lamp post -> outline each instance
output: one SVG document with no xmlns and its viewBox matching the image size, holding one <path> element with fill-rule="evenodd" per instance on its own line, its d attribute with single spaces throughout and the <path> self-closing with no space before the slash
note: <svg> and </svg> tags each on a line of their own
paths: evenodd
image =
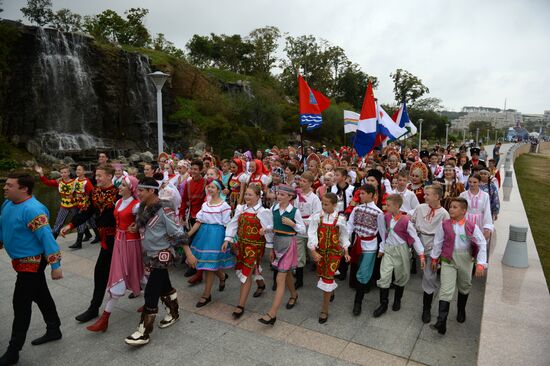
<svg viewBox="0 0 550 366">
<path fill-rule="evenodd" d="M 476 146 L 479 146 L 479 133 L 480 129 L 478 127 L 476 130 L 476 142 L 475 140 Z"/>
<path fill-rule="evenodd" d="M 448 133 L 450 124 L 448 122 L 446 125 L 446 132 L 445 143 L 445 147 L 449 146 L 448 145 Z"/>
<path fill-rule="evenodd" d="M 162 103 L 162 88 L 169 75 L 159 71 L 148 74 L 148 75 L 152 80 L 155 85 L 157 92 L 157 122 L 158 144 L 158 156 L 163 152 L 163 126 Z"/>
<path fill-rule="evenodd" d="M 463 129 L 463 141 L 465 144 L 466 140 L 466 133 L 467 129 Z"/>
<path fill-rule="evenodd" d="M 489 142 L 489 137 L 490 139 L 489 134 L 489 129 L 487 129 L 487 135 L 485 143 L 486 144 L 490 143 Z"/>
<path fill-rule="evenodd" d="M 422 148 L 421 144 L 422 138 L 422 127 L 423 119 L 419 119 L 419 137 L 418 150 L 420 151 Z"/>
</svg>

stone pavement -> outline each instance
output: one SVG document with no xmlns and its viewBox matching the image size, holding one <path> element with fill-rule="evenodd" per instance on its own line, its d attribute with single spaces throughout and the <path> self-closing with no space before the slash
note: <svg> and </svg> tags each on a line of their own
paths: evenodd
<svg viewBox="0 0 550 366">
<path fill-rule="evenodd" d="M 86 243 L 82 250 L 73 251 L 67 248 L 75 239 L 74 235 L 60 240 L 64 256 L 62 264 L 65 276 L 61 281 L 48 281 L 62 320 L 63 339 L 43 346 L 32 346 L 29 341 L 42 334 L 45 328 L 37 307 L 33 304 L 33 318 L 25 346 L 21 354 L 20 365 L 76 364 L 81 365 L 170 365 L 178 363 L 188 365 L 296 365 L 349 365 L 353 364 L 376 365 L 470 365 L 476 363 L 478 348 L 484 286 L 484 280 L 474 279 L 474 284 L 467 308 L 468 319 L 463 325 L 456 322 L 456 302 L 451 303 L 447 334 L 442 337 L 421 322 L 420 316 L 422 304 L 421 275 L 412 275 L 399 312 L 390 311 L 377 320 L 371 316 L 378 303 L 378 289 L 366 295 L 361 316 L 355 317 L 351 314 L 354 292 L 342 281 L 331 306 L 329 321 L 322 325 L 317 322 L 322 296 L 321 291 L 317 289 L 314 273 L 306 269 L 305 286 L 301 289 L 297 306 L 291 310 L 281 309 L 274 327 L 261 325 L 257 320 L 270 306 L 273 297 L 270 270 L 265 271 L 268 288 L 261 298 L 250 297 L 245 314 L 236 322 L 230 315 L 238 299 L 239 281 L 231 272 L 224 292 L 218 292 L 216 282 L 212 294 L 213 302 L 201 309 L 194 308 L 203 286 L 188 287 L 181 265 L 171 271 L 172 282 L 178 289 L 182 320 L 166 329 L 155 328 L 150 344 L 142 348 L 134 348 L 124 344 L 124 338 L 135 330 L 139 319 L 136 309 L 143 304 L 143 296 L 136 299 L 122 298 L 111 317 L 110 326 L 106 333 L 100 334 L 91 333 L 74 320 L 74 316 L 87 308 L 93 288 L 93 269 L 99 246 Z M 15 276 L 5 252 L 1 250 L 0 255 L 0 329 L 0 348 L 2 352 L 7 347 L 13 316 L 11 302 Z M 437 312 L 437 301 L 433 301 L 432 324 Z"/>
</svg>

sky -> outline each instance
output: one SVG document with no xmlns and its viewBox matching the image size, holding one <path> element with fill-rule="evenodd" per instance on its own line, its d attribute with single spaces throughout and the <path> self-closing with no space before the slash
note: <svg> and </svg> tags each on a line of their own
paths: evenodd
<svg viewBox="0 0 550 366">
<path fill-rule="evenodd" d="M 194 34 L 248 34 L 251 30 L 268 25 L 275 26 L 292 36 L 313 35 L 343 48 L 350 60 L 358 64 L 364 72 L 378 77 L 380 83 L 374 95 L 385 104 L 393 102 L 393 83 L 389 75 L 398 68 L 406 69 L 421 79 L 430 90 L 429 96 L 440 98 L 447 110 L 460 111 L 463 106 L 482 106 L 503 108 L 506 99 L 506 107 L 516 109 L 523 113 L 542 113 L 550 108 L 550 0 L 413 0 L 409 1 L 385 0 L 381 1 L 363 0 L 331 1 L 269 0 L 153 0 L 52 0 L 54 9 L 67 8 L 82 15 L 99 13 L 108 8 L 121 13 L 134 6 L 150 9 L 145 23 L 152 34 L 162 33 L 178 47 L 184 49 L 187 42 Z M 19 9 L 27 4 L 25 0 L 3 0 L 3 12 L 0 17 L 17 20 L 24 19 Z"/>
</svg>

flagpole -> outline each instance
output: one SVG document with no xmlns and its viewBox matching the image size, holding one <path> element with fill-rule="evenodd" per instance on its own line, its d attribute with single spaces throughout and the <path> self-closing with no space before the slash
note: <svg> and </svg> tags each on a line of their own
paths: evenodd
<svg viewBox="0 0 550 366">
<path fill-rule="evenodd" d="M 301 152 L 301 159 L 302 167 L 305 171 L 305 156 L 304 149 L 303 132 L 303 128 L 301 124 L 300 127 L 300 134 Z"/>
</svg>

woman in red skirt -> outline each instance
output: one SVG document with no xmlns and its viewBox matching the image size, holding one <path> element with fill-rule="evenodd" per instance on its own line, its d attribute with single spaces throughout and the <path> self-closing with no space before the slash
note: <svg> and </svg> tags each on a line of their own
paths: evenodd
<svg viewBox="0 0 550 366">
<path fill-rule="evenodd" d="M 252 279 L 263 282 L 262 271 L 260 264 L 265 250 L 266 241 L 271 248 L 273 234 L 265 231 L 271 231 L 273 227 L 273 218 L 271 210 L 264 208 L 261 201 L 261 191 L 259 186 L 253 185 L 249 185 L 245 192 L 244 198 L 245 204 L 237 206 L 235 213 L 231 221 L 226 228 L 224 245 L 221 250 L 226 250 L 230 243 L 234 242 L 235 236 L 237 236 L 237 241 L 233 244 L 237 250 L 236 268 L 236 273 L 241 283 L 240 292 L 239 303 L 232 316 L 237 319 L 242 316 L 251 287 Z M 253 296 L 257 297 L 256 292 Z"/>
<path fill-rule="evenodd" d="M 131 290 L 135 297 L 140 294 L 141 288 L 141 282 L 144 277 L 144 270 L 142 258 L 140 235 L 135 228 L 135 216 L 139 206 L 139 202 L 137 198 L 137 190 L 138 180 L 132 176 L 124 176 L 119 190 L 121 197 L 117 202 L 115 207 L 114 214 L 117 226 L 115 240 L 108 281 L 108 287 L 109 299 L 106 304 L 104 311 L 100 318 L 92 325 L 88 326 L 87 329 L 94 332 L 103 332 L 107 330 L 109 318 L 112 311 L 119 298 L 125 294 L 126 290 Z"/>
<path fill-rule="evenodd" d="M 334 291 L 337 287 L 334 277 L 335 273 L 338 268 L 343 253 L 347 263 L 350 259 L 348 252 L 348 248 L 350 244 L 344 215 L 340 216 L 336 208 L 338 200 L 337 196 L 333 193 L 326 193 L 322 200 L 323 213 L 319 214 L 315 214 L 311 217 L 308 229 L 308 246 L 314 260 L 317 264 L 317 273 L 320 278 L 316 286 L 323 291 L 323 303 L 319 318 L 319 323 L 325 323 L 328 318 L 328 314 L 329 302 L 334 299 Z"/>
</svg>

